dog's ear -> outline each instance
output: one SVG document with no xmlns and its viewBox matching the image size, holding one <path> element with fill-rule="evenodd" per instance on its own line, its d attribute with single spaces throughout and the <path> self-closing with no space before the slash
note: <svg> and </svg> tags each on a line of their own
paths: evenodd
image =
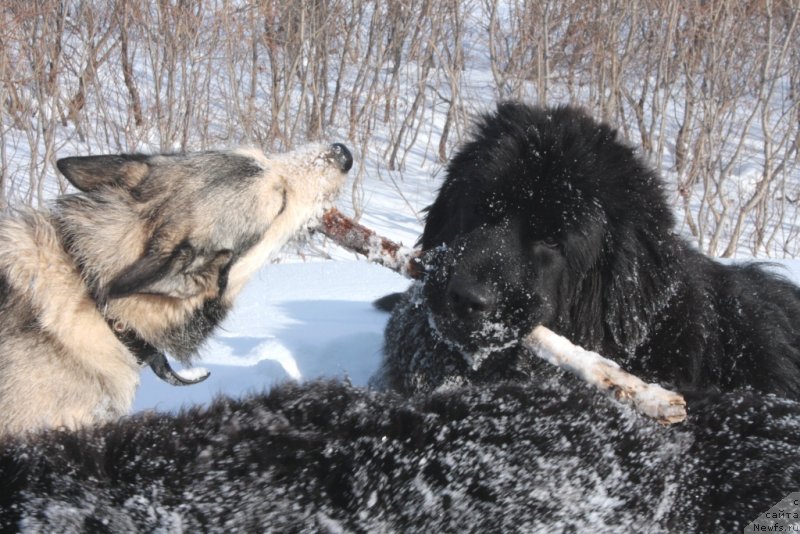
<svg viewBox="0 0 800 534">
<path fill-rule="evenodd" d="M 186 242 L 184 242 L 167 254 L 151 251 L 128 267 L 109 284 L 106 295 L 110 298 L 119 298 L 136 294 L 144 294 L 157 295 L 180 299 L 186 299 L 202 295 L 213 296 L 224 290 L 228 268 L 233 254 L 230 250 L 199 252 Z"/>
<path fill-rule="evenodd" d="M 130 155 L 109 155 L 78 157 L 71 157 L 59 159 L 56 164 L 60 172 L 78 189 L 84 192 L 89 192 L 103 186 L 118 186 L 130 189 L 136 186 L 149 172 L 148 156 L 140 154 Z"/>
<path fill-rule="evenodd" d="M 433 203 L 424 209 L 426 213 L 424 231 L 416 244 L 424 251 L 428 251 L 454 239 L 462 228 L 466 215 L 459 210 L 459 206 L 467 204 L 467 200 L 464 196 L 464 188 L 459 188 L 454 179 L 449 179 L 442 187 Z"/>
</svg>

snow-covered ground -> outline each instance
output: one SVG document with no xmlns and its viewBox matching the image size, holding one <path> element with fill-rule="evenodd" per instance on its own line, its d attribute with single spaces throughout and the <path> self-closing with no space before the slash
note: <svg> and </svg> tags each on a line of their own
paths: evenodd
<svg viewBox="0 0 800 534">
<path fill-rule="evenodd" d="M 260 391 L 284 380 L 304 380 L 331 376 L 350 379 L 354 384 L 365 385 L 380 361 L 382 332 L 388 315 L 372 308 L 370 302 L 388 292 L 403 290 L 409 281 L 386 269 L 360 260 L 273 264 L 265 267 L 247 287 L 240 297 L 234 310 L 204 350 L 198 364 L 212 372 L 207 380 L 197 385 L 178 387 L 162 382 L 148 369 L 142 372 L 142 383 L 135 401 L 134 410 L 153 408 L 166 411 L 188 403 L 205 403 L 218 394 L 239 395 L 249 391 Z"/>
</svg>

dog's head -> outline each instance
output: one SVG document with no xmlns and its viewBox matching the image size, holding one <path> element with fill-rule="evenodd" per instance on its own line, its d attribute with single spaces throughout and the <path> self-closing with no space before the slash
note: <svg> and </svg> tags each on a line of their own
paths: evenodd
<svg viewBox="0 0 800 534">
<path fill-rule="evenodd" d="M 626 145 L 617 140 L 615 131 L 573 108 L 535 108 L 507 102 L 479 122 L 472 139 L 452 157 L 442 189 L 429 209 L 421 244 L 430 266 L 425 289 L 436 328 L 468 353 L 512 344 L 539 323 L 572 336 L 574 341 L 594 346 L 609 328 L 634 334 L 632 326 L 609 323 L 627 321 L 624 297 L 636 302 L 634 278 L 642 275 L 642 268 L 661 265 L 665 260 L 656 243 L 668 241 L 673 222 L 658 179 Z"/>
<path fill-rule="evenodd" d="M 66 246 L 75 260 L 96 300 L 121 327 L 135 330 L 143 339 L 185 360 L 196 348 L 197 344 L 219 320 L 250 275 L 324 209 L 339 190 L 352 163 L 352 156 L 343 145 L 315 146 L 269 157 L 256 150 L 242 150 L 165 155 L 132 155 L 76 157 L 58 160 L 58 169 L 81 192 L 59 198 L 55 215 Z"/>
</svg>

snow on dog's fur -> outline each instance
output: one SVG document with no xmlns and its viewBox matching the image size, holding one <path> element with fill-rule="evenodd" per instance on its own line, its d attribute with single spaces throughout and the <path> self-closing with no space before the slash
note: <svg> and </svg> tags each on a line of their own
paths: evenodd
<svg viewBox="0 0 800 534">
<path fill-rule="evenodd" d="M 128 412 L 139 380 L 140 363 L 166 352 L 186 363 L 230 308 L 245 282 L 269 257 L 320 213 L 342 184 L 353 159 L 344 145 L 315 146 L 269 157 L 254 149 L 183 154 L 72 157 L 58 160 L 58 168 L 80 192 L 60 197 L 51 212 L 22 209 L 0 220 L 0 435 L 47 427 L 74 427 L 118 417 Z"/>
<path fill-rule="evenodd" d="M 800 403 L 750 392 L 691 399 L 689 422 L 664 428 L 568 378 L 535 384 L 501 384 L 452 390 L 408 400 L 396 396 L 332 383 L 280 386 L 268 394 L 240 400 L 219 399 L 208 408 L 188 410 L 179 415 L 145 414 L 76 432 L 51 431 L 29 440 L 6 443 L 0 454 L 0 528 L 40 532 L 268 531 L 281 532 L 558 532 L 586 530 L 602 532 L 736 532 L 800 486 Z"/>
</svg>

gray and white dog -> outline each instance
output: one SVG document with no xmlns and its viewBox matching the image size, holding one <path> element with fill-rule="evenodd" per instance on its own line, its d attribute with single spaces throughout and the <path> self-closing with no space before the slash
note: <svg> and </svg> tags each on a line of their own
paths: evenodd
<svg viewBox="0 0 800 534">
<path fill-rule="evenodd" d="M 75 157 L 58 160 L 58 168 L 80 192 L 58 198 L 51 212 L 21 209 L 0 219 L 0 436 L 49 427 L 74 428 L 119 417 L 129 411 L 139 380 L 140 367 L 147 363 L 162 377 L 177 384 L 182 380 L 168 368 L 165 352 L 186 363 L 225 315 L 248 278 L 280 248 L 320 214 L 342 186 L 353 157 L 343 144 L 309 146 L 294 152 L 267 156 L 255 149 L 164 155 L 126 155 Z"/>
</svg>

